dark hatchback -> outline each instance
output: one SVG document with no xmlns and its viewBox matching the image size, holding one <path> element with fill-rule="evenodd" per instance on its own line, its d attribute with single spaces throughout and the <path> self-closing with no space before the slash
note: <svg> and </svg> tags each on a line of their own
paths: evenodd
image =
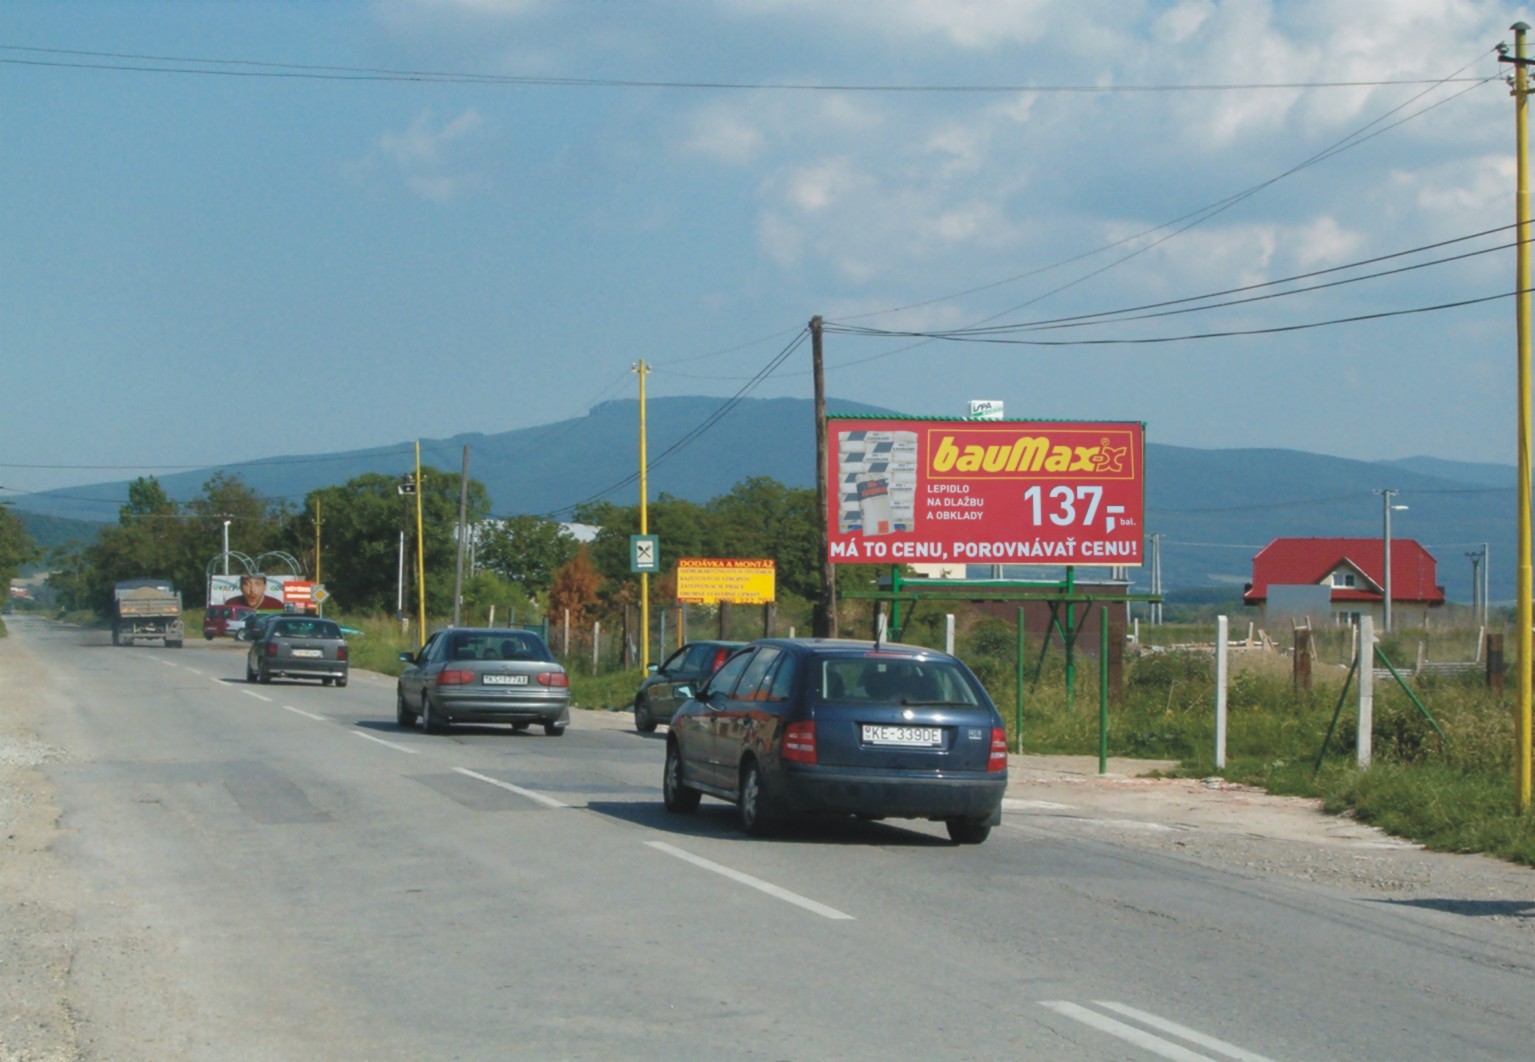
<svg viewBox="0 0 1535 1062">
<path fill-rule="evenodd" d="M 702 794 L 737 803 L 742 826 L 751 835 L 765 834 L 785 815 L 803 813 L 942 820 L 955 843 L 981 844 L 999 819 L 1007 782 L 1007 747 L 1003 720 L 979 681 L 963 663 L 946 653 L 915 646 L 826 639 L 763 639 L 732 655 L 674 715 L 668 735 L 662 790 L 667 810 L 678 813 L 694 812 Z"/>
<path fill-rule="evenodd" d="M 319 679 L 324 685 L 347 686 L 349 676 L 349 649 L 343 633 L 335 621 L 301 615 L 273 614 L 273 619 L 263 624 L 247 652 L 246 682 L 269 683 L 273 677 Z"/>
<path fill-rule="evenodd" d="M 688 699 L 691 690 L 696 689 L 735 651 L 746 643 L 737 641 L 699 641 L 682 645 L 644 679 L 636 694 L 633 707 L 636 730 L 649 733 L 655 730 L 658 724 L 669 723 L 677 708 Z"/>
</svg>

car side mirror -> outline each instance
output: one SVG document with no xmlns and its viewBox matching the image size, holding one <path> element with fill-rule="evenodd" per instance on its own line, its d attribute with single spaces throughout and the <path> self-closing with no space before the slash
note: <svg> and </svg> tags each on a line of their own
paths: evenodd
<svg viewBox="0 0 1535 1062">
<path fill-rule="evenodd" d="M 398 661 L 405 663 L 413 663 L 415 659 L 414 654 L 408 651 L 400 651 L 397 656 Z"/>
<path fill-rule="evenodd" d="M 647 674 L 653 674 L 657 673 L 659 665 L 653 663 L 647 666 Z"/>
<path fill-rule="evenodd" d="M 693 698 L 693 690 L 691 686 L 684 684 L 673 687 L 673 698 L 679 700 L 687 700 Z"/>
</svg>

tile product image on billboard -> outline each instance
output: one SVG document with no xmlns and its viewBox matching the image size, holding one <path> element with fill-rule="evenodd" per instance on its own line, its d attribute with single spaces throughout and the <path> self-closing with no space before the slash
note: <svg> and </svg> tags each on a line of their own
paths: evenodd
<svg viewBox="0 0 1535 1062">
<path fill-rule="evenodd" d="M 828 558 L 834 563 L 959 563 L 1138 566 L 1143 563 L 1144 485 L 1144 424 L 1138 422 L 995 421 L 888 419 L 828 416 Z"/>
</svg>

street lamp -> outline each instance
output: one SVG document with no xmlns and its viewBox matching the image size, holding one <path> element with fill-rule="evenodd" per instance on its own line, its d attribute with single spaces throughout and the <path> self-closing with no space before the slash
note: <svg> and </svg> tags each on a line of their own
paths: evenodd
<svg viewBox="0 0 1535 1062">
<path fill-rule="evenodd" d="M 1382 489 L 1375 492 L 1383 497 L 1383 550 L 1384 586 L 1383 632 L 1391 631 L 1392 615 L 1391 531 L 1391 512 L 1408 510 L 1408 505 L 1392 505 L 1391 498 L 1399 492 L 1394 489 Z"/>
<path fill-rule="evenodd" d="M 229 564 L 229 529 L 232 521 L 229 519 L 224 519 L 222 524 L 223 528 L 223 566 L 224 570 L 223 574 L 226 576 L 230 575 Z"/>
</svg>

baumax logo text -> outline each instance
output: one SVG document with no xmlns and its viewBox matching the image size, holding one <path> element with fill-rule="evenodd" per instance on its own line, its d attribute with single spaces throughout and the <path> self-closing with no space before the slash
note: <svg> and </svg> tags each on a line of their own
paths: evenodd
<svg viewBox="0 0 1535 1062">
<path fill-rule="evenodd" d="M 1123 445 L 1116 446 L 1109 437 L 1097 436 L 1090 445 L 1078 445 L 1075 440 L 1046 435 L 1027 435 L 996 441 L 994 433 L 983 443 L 956 441 L 955 435 L 943 435 L 931 452 L 929 470 L 932 475 L 987 473 L 1002 476 L 1038 473 L 1085 473 L 1098 476 L 1132 474 L 1129 437 L 1122 439 Z"/>
</svg>

